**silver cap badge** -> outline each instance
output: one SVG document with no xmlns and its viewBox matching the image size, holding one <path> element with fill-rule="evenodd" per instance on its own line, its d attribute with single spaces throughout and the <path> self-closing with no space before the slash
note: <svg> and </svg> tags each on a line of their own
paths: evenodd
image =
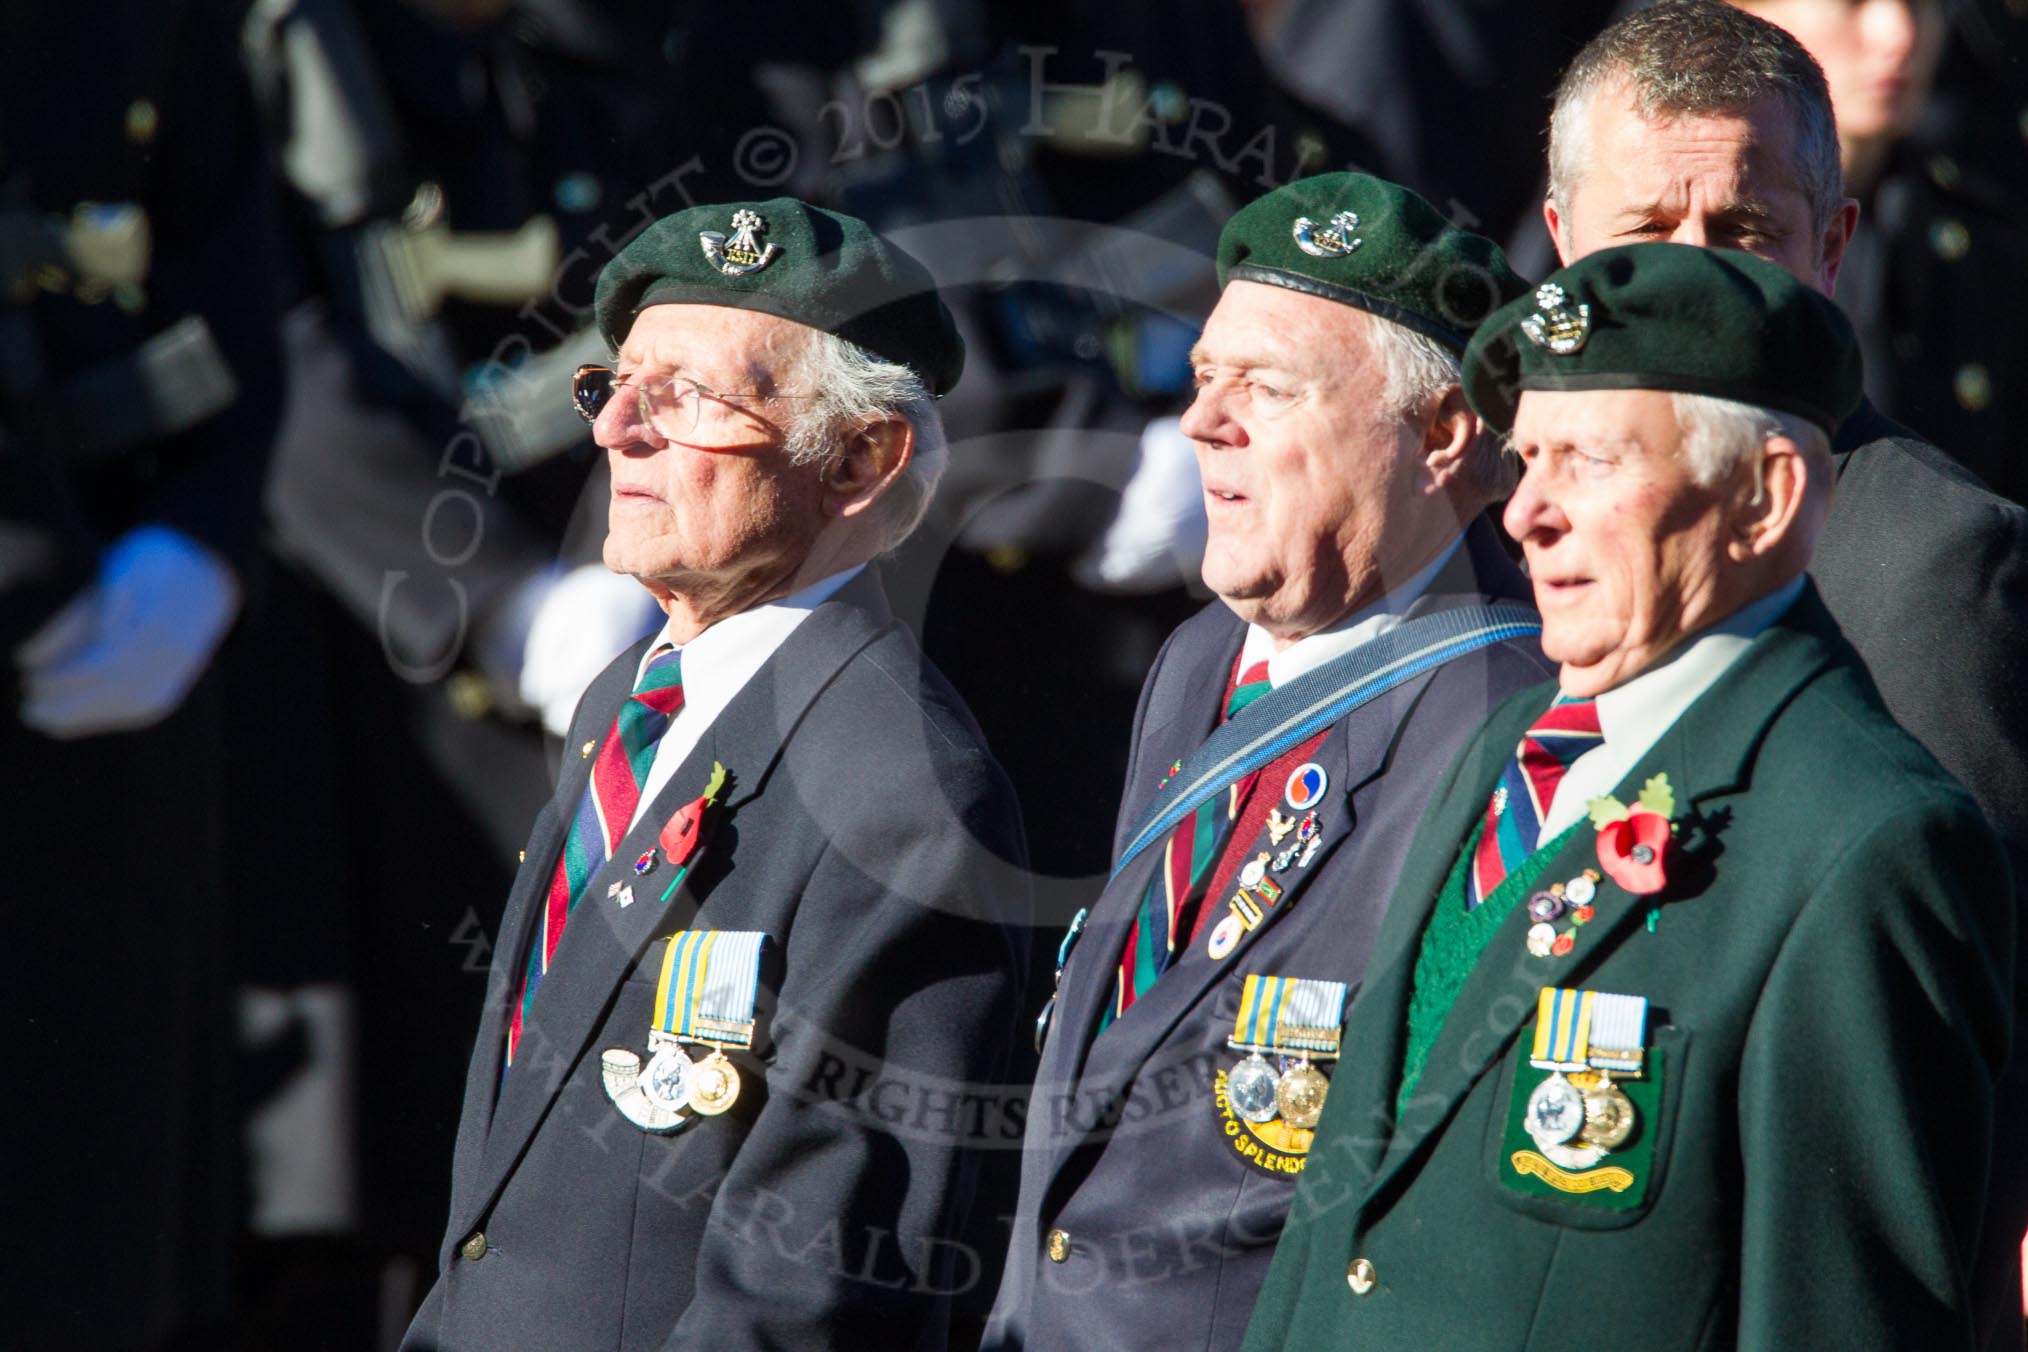
<svg viewBox="0 0 2028 1352">
<path fill-rule="evenodd" d="M 767 223 L 759 214 L 746 208 L 734 213 L 731 223 L 734 231 L 730 243 L 722 232 L 700 231 L 700 244 L 706 259 L 727 276 L 747 275 L 763 269 L 779 255 L 780 247 L 772 242 L 762 246 L 756 236 L 767 230 Z"/>
<path fill-rule="evenodd" d="M 1590 328 L 1588 305 L 1568 306 L 1565 292 L 1557 284 L 1549 283 L 1539 287 L 1534 296 L 1539 311 L 1523 318 L 1520 325 L 1523 332 L 1531 341 L 1557 355 L 1570 355 L 1580 350 L 1588 339 Z"/>
<path fill-rule="evenodd" d="M 1334 214 L 1327 226 L 1320 230 L 1309 217 L 1298 217 L 1294 222 L 1292 232 L 1295 242 L 1305 253 L 1322 258 L 1333 258 L 1347 256 L 1362 246 L 1363 240 L 1351 234 L 1359 225 L 1359 217 L 1349 210 Z"/>
</svg>

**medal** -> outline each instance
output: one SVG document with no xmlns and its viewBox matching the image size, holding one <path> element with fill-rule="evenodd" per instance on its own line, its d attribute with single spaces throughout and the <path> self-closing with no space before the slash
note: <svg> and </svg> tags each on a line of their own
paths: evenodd
<svg viewBox="0 0 2028 1352">
<path fill-rule="evenodd" d="M 1295 1128 L 1313 1129 L 1320 1116 L 1329 1084 L 1328 1079 L 1305 1059 L 1298 1066 L 1282 1075 L 1276 1090 L 1276 1106 L 1283 1121 Z"/>
<path fill-rule="evenodd" d="M 1613 1082 L 1613 1072 L 1638 1076 L 1643 1068 L 1647 1001 L 1644 997 L 1554 988 L 1541 989 L 1530 1065 L 1553 1072 L 1532 1094 L 1527 1105 L 1527 1128 L 1546 1157 L 1564 1168 L 1587 1169 L 1606 1154 L 1626 1144 L 1639 1124 L 1634 1102 Z"/>
<path fill-rule="evenodd" d="M 740 1090 L 740 1078 L 737 1068 L 721 1050 L 714 1048 L 711 1055 L 692 1069 L 686 1102 L 698 1113 L 708 1116 L 723 1114 L 737 1100 Z"/>
<path fill-rule="evenodd" d="M 1631 1099 L 1611 1081 L 1609 1074 L 1599 1072 L 1599 1084 L 1582 1094 L 1582 1110 L 1583 1120 L 1580 1135 L 1584 1143 L 1609 1151 L 1620 1148 L 1633 1135 L 1637 1114 Z"/>
<path fill-rule="evenodd" d="M 1255 1123 L 1266 1123 L 1277 1115 L 1276 1099 L 1280 1076 L 1259 1052 L 1254 1052 L 1238 1064 L 1228 1077 L 1227 1086 L 1228 1101 L 1242 1118 Z"/>
<path fill-rule="evenodd" d="M 641 1086 L 650 1103 L 670 1111 L 679 1112 L 689 1104 L 690 1072 L 694 1064 L 680 1045 L 664 1033 L 662 1044 L 651 1057 L 642 1076 Z M 655 1046 L 657 1039 L 651 1035 L 650 1044 Z"/>
<path fill-rule="evenodd" d="M 1346 988 L 1345 983 L 1249 974 L 1245 979 L 1229 1048 L 1249 1054 L 1227 1077 L 1226 1094 L 1233 1111 L 1249 1123 L 1264 1124 L 1278 1119 L 1288 1127 L 1303 1130 L 1313 1129 L 1328 1089 L 1328 1079 L 1310 1063 L 1312 1058 L 1334 1060 L 1339 1052 Z M 1297 1064 L 1278 1074 L 1264 1054 L 1297 1058 Z"/>
<path fill-rule="evenodd" d="M 1546 1153 L 1569 1142 L 1579 1134 L 1584 1125 L 1585 1109 L 1583 1097 L 1572 1083 L 1559 1071 L 1551 1074 L 1531 1094 L 1526 1107 L 1528 1133 Z"/>
<path fill-rule="evenodd" d="M 606 1092 L 627 1119 L 648 1130 L 671 1131 L 688 1120 L 687 1113 L 713 1117 L 732 1108 L 740 1092 L 740 1072 L 724 1051 L 728 1047 L 743 1049 L 751 1047 L 763 933 L 695 930 L 673 933 L 666 942 L 657 985 L 647 1067 L 628 1049 L 610 1049 L 601 1055 Z M 689 1046 L 709 1047 L 709 1055 L 698 1061 L 685 1049 Z"/>
</svg>

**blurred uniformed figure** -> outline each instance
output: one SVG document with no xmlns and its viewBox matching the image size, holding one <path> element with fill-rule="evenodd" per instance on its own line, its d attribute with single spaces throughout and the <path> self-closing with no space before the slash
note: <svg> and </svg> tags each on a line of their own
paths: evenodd
<svg viewBox="0 0 2028 1352">
<path fill-rule="evenodd" d="M 1543 216 L 1566 261 L 1616 242 L 1659 240 L 1740 249 L 1768 258 L 1827 295 L 1836 283 L 1860 207 L 1843 193 L 1837 136 L 1825 76 L 1785 30 L 1715 0 L 1672 0 L 1624 19 L 1586 46 L 1563 77 L 1549 129 L 1550 194 Z M 1990 492 L 1959 464 L 1863 400 L 1832 439 L 1836 492 L 1811 568 L 1825 603 L 1864 660 L 1890 711 L 1973 794 L 2007 846 L 2017 880 L 2028 873 L 2028 703 L 2019 674 L 2028 667 L 2028 513 Z M 2019 1248 L 2028 1215 L 2028 1173 L 1996 1172 L 1975 1292 L 1983 1329 L 2019 1339 Z M 2028 1078 L 2011 1071 L 2000 1087 L 2000 1141 L 2016 1139 L 2028 1117 Z"/>
<path fill-rule="evenodd" d="M 39 516 L 49 548 L 19 574 L 10 540 L 0 594 L 27 587 L 33 612 L 11 614 L 8 657 L 18 695 L 0 714 L 0 832 L 18 869 L 11 969 L 10 1155 L 22 1163 L 10 1192 L 10 1338 L 30 1346 L 135 1348 L 225 1315 L 238 1201 L 224 875 L 228 850 L 220 747 L 224 713 L 215 659 L 241 607 L 258 516 L 261 475 L 282 392 L 275 328 L 276 223 L 236 52 L 244 5 L 222 0 L 11 7 L 0 47 L 0 211 L 9 250 L 0 320 L 0 478 L 43 480 L 5 510 Z M 266 881 L 279 899 L 300 862 L 274 841 Z M 318 715 L 286 706 L 268 733 L 268 754 L 287 759 L 293 718 Z"/>
</svg>

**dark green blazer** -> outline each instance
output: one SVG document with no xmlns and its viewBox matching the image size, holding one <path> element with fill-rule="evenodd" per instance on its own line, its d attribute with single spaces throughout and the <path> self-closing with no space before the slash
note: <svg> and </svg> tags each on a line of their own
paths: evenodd
<svg viewBox="0 0 2028 1352">
<path fill-rule="evenodd" d="M 1606 881 L 1566 957 L 1531 956 L 1525 907 L 1506 916 L 1459 991 L 1399 1124 L 1394 1119 L 1412 977 L 1430 910 L 1520 734 L 1554 694 L 1547 685 L 1513 698 L 1496 713 L 1438 788 L 1399 878 L 1294 1206 L 1246 1338 L 1247 1348 L 1531 1348 L 1943 1348 L 1970 1345 L 1966 1269 L 1979 1234 L 1989 1162 L 1992 1084 L 2008 1052 L 2014 924 L 2006 862 L 1974 803 L 1885 712 L 1870 679 L 1811 588 L 1659 740 L 1615 794 L 1630 804 L 1649 776 L 1667 773 L 1681 823 L 1663 892 L 1639 898 Z M 1520 1102 L 1543 1074 L 1528 1064 L 1538 993 L 1546 985 L 1645 996 L 1650 1002 L 1640 1137 L 1607 1160 L 1628 1165 L 1634 1186 L 1566 1195 L 1513 1168 Z M 1588 823 L 1569 837 L 1544 879 L 1564 880 L 1597 860 Z"/>
</svg>

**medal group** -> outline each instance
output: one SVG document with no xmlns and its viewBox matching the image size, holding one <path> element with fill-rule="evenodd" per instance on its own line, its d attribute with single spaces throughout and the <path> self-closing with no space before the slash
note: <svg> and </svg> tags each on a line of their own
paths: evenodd
<svg viewBox="0 0 2028 1352">
<path fill-rule="evenodd" d="M 679 1129 L 695 1116 L 715 1116 L 730 1110 L 740 1094 L 740 1074 L 725 1049 L 747 1050 L 752 1045 L 763 933 L 695 930 L 675 933 L 667 940 L 658 982 L 645 1070 L 637 1053 L 625 1048 L 606 1049 L 601 1058 L 605 1093 L 626 1118 L 642 1129 L 665 1134 Z M 708 1049 L 702 1060 L 694 1059 L 689 1048 Z"/>
</svg>

